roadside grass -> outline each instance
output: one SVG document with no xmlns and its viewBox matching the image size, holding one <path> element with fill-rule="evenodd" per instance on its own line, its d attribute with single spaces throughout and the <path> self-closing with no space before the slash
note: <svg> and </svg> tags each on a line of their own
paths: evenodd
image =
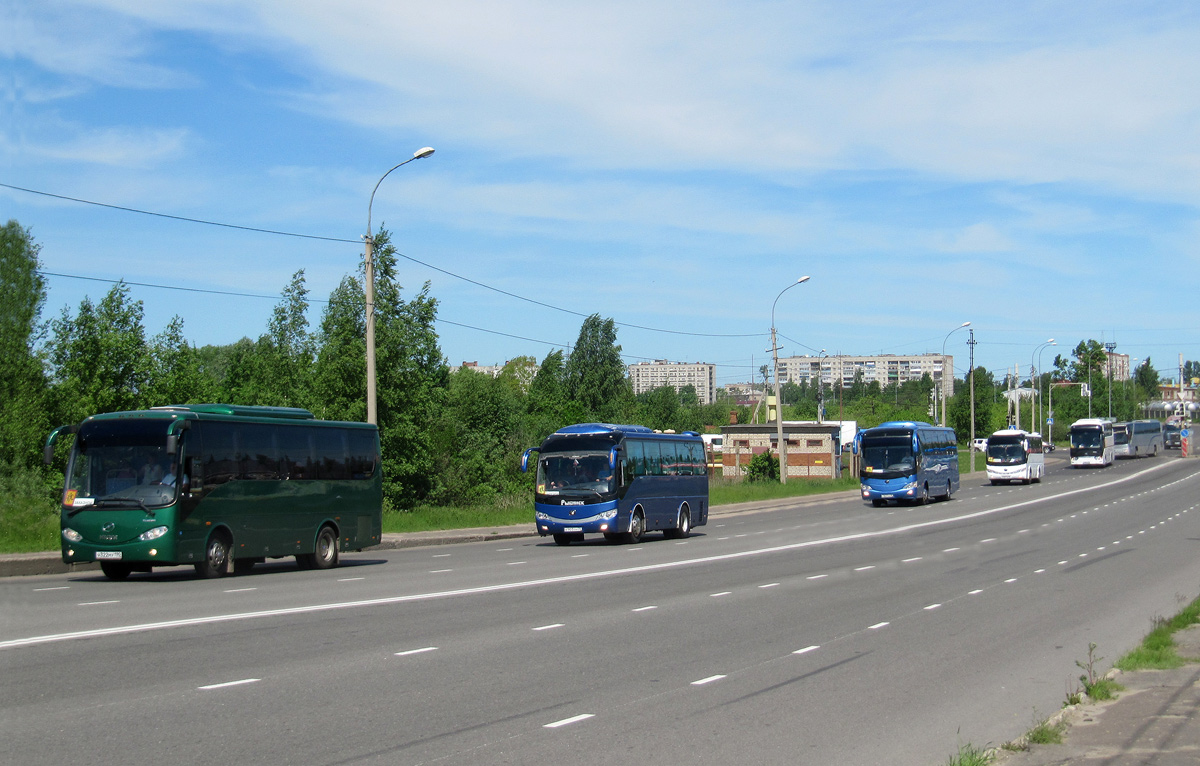
<svg viewBox="0 0 1200 766">
<path fill-rule="evenodd" d="M 946 766 L 986 766 L 994 761 L 994 755 L 987 750 L 978 747 L 970 743 L 959 744 L 958 751 L 947 760 Z"/>
<path fill-rule="evenodd" d="M 43 477 L 34 471 L 23 471 L 0 476 L 0 553 L 22 553 L 59 550 L 59 509 Z"/>
<path fill-rule="evenodd" d="M 385 509 L 383 516 L 383 532 L 388 533 L 400 533 L 525 524 L 533 525 L 533 503 L 530 494 L 500 496 L 493 504 L 474 506 L 444 506 L 420 505 L 408 510 Z M 737 482 L 715 479 L 710 482 L 710 504 L 714 506 L 811 495 L 849 490 L 858 487 L 858 478 L 844 475 L 840 480 L 793 479 L 785 485 L 778 482 Z"/>
<path fill-rule="evenodd" d="M 710 480 L 710 502 L 712 506 L 805 496 L 856 489 L 859 485 L 859 479 L 846 471 L 840 479 L 796 479 L 790 478 L 785 485 L 777 481 L 753 482 L 729 481 L 722 479 Z"/>
<path fill-rule="evenodd" d="M 1037 722 L 1026 735 L 1026 743 L 1039 745 L 1054 744 L 1062 744 L 1067 727 L 1066 721 L 1061 719 L 1051 724 L 1047 718 Z"/>
<path fill-rule="evenodd" d="M 513 525 L 533 523 L 533 507 L 531 494 L 501 496 L 491 504 L 472 506 L 445 506 L 421 505 L 404 511 L 385 506 L 383 517 L 383 532 L 398 533 Z M 25 553 L 58 550 L 59 520 L 57 505 L 51 500 L 42 499 L 46 494 L 44 488 L 39 485 L 19 487 L 0 493 L 0 553 Z M 839 480 L 808 479 L 792 480 L 785 485 L 777 482 L 728 482 L 718 478 L 710 481 L 710 504 L 718 505 L 802 496 L 855 489 L 858 484 L 857 477 L 845 475 Z"/>
<path fill-rule="evenodd" d="M 1200 622 L 1200 596 L 1174 616 L 1168 619 L 1157 618 L 1154 622 L 1154 627 L 1143 639 L 1140 645 L 1119 658 L 1113 666 L 1123 671 L 1150 669 L 1168 669 L 1180 667 L 1188 662 L 1177 654 L 1173 633 Z"/>
</svg>

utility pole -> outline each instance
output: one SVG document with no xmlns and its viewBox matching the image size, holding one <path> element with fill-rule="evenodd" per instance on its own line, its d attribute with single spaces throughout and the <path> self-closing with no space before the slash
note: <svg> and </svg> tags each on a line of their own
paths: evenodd
<svg viewBox="0 0 1200 766">
<path fill-rule="evenodd" d="M 1112 394 L 1111 390 L 1112 382 L 1112 355 L 1115 350 L 1117 344 L 1114 342 L 1106 342 L 1104 345 L 1106 352 L 1106 357 L 1105 361 L 1108 374 L 1108 417 L 1112 419 Z"/>
<path fill-rule="evenodd" d="M 975 410 L 973 364 L 974 348 L 977 342 L 974 338 L 973 327 L 969 331 L 969 339 L 967 343 L 969 347 L 969 370 L 968 374 L 969 382 L 970 414 L 970 437 L 968 453 L 969 464 L 968 473 L 973 473 L 975 462 L 974 450 L 975 438 Z"/>
</svg>

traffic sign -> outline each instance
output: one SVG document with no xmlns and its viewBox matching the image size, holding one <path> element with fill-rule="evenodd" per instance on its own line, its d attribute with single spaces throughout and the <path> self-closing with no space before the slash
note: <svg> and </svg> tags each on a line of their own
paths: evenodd
<svg viewBox="0 0 1200 766">
<path fill-rule="evenodd" d="M 1180 433 L 1182 438 L 1188 438 L 1190 435 L 1190 429 L 1182 429 Z"/>
<path fill-rule="evenodd" d="M 1050 417 L 1046 419 L 1047 424 L 1052 425 L 1054 424 L 1054 418 Z"/>
</svg>

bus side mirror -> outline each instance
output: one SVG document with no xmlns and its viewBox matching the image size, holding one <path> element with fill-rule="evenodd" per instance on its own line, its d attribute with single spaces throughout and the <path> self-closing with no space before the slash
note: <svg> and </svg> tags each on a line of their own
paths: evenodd
<svg viewBox="0 0 1200 766">
<path fill-rule="evenodd" d="M 44 453 L 43 457 L 45 465 L 49 465 L 52 463 L 54 455 L 54 449 L 52 445 L 48 444 L 44 448 Z"/>
<path fill-rule="evenodd" d="M 539 448 L 529 448 L 522 455 L 520 468 L 523 473 L 528 472 L 528 468 L 529 458 L 532 453 L 539 450 Z"/>
</svg>

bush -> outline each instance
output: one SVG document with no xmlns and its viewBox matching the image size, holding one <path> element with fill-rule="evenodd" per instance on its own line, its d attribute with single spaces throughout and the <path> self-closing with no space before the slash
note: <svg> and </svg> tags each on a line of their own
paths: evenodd
<svg viewBox="0 0 1200 766">
<path fill-rule="evenodd" d="M 746 480 L 751 482 L 766 481 L 779 481 L 779 462 L 775 455 L 768 452 L 763 452 L 753 456 L 747 467 L 746 474 Z"/>
<path fill-rule="evenodd" d="M 54 550 L 59 547 L 59 511 L 55 498 L 57 494 L 53 484 L 61 485 L 61 477 L 52 480 L 36 469 L 11 469 L 0 465 L 0 553 L 18 553 Z"/>
</svg>

